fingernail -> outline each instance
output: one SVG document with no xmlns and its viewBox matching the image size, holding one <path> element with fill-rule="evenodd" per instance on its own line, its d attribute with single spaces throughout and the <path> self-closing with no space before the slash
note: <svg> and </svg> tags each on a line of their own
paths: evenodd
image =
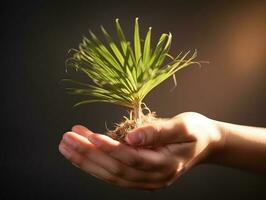
<svg viewBox="0 0 266 200">
<path fill-rule="evenodd" d="M 92 142 L 95 146 L 100 147 L 101 146 L 101 142 L 94 136 L 91 136 L 88 138 L 90 142 Z"/>
<path fill-rule="evenodd" d="M 64 141 L 69 145 L 74 148 L 78 145 L 77 144 L 75 141 L 72 141 L 74 140 L 69 137 L 64 137 Z"/>
<path fill-rule="evenodd" d="M 144 134 L 142 133 L 129 133 L 126 137 L 126 141 L 130 144 L 134 145 L 138 145 L 142 143 L 144 139 Z"/>
<path fill-rule="evenodd" d="M 66 147 L 61 146 L 60 145 L 59 150 L 68 160 L 71 156 L 71 153 Z"/>
</svg>

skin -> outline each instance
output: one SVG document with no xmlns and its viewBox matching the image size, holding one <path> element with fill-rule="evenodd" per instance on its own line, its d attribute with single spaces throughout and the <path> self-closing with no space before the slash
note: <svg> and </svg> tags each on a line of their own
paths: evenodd
<svg viewBox="0 0 266 200">
<path fill-rule="evenodd" d="M 199 164 L 206 163 L 212 163 L 242 168 L 251 169 L 255 171 L 266 172 L 266 128 L 249 127 L 221 122 L 210 119 L 198 113 L 189 112 L 180 114 L 170 119 L 162 119 L 150 124 L 144 125 L 129 132 L 126 138 L 126 143 L 121 143 L 112 139 L 107 136 L 95 133 L 80 125 L 74 126 L 71 131 L 64 134 L 59 146 L 59 151 L 71 162 L 85 172 L 90 174 L 104 181 L 121 187 L 152 190 L 167 187 L 173 183 L 183 174 L 191 168 Z"/>
</svg>

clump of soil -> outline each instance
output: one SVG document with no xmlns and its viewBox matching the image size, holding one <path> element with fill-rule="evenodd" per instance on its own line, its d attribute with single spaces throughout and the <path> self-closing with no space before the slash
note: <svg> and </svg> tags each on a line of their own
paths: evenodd
<svg viewBox="0 0 266 200">
<path fill-rule="evenodd" d="M 125 117 L 124 116 L 125 120 L 118 124 L 116 124 L 116 128 L 113 130 L 109 130 L 107 131 L 107 135 L 115 140 L 125 143 L 125 140 L 124 140 L 127 134 L 127 132 L 133 129 L 141 126 L 147 123 L 150 123 L 156 120 L 157 119 L 156 116 L 155 112 L 151 112 L 149 111 L 146 115 L 142 114 L 141 113 L 141 117 L 138 121 L 133 119 L 132 118 L 132 111 L 130 112 L 130 116 L 129 118 Z"/>
</svg>

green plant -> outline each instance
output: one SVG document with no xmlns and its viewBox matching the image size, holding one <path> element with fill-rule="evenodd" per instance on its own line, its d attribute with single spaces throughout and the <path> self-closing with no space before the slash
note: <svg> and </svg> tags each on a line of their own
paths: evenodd
<svg viewBox="0 0 266 200">
<path fill-rule="evenodd" d="M 157 43 L 154 50 L 151 49 L 151 26 L 147 32 L 143 44 L 140 38 L 138 18 L 136 18 L 134 28 L 134 48 L 126 39 L 118 19 L 115 20 L 116 29 L 118 37 L 119 45 L 117 45 L 103 26 L 101 26 L 101 30 L 106 40 L 106 43 L 101 42 L 94 33 L 90 30 L 90 39 L 84 37 L 77 50 L 75 50 L 72 56 L 67 60 L 66 64 L 85 74 L 92 80 L 92 84 L 87 84 L 71 80 L 66 80 L 78 84 L 81 88 L 66 88 L 69 94 L 89 96 L 93 97 L 80 102 L 74 105 L 76 106 L 87 103 L 98 102 L 104 102 L 111 103 L 127 107 L 131 109 L 130 116 L 125 122 L 118 125 L 115 131 L 109 131 L 109 135 L 117 139 L 123 138 L 127 131 L 148 121 L 154 119 L 154 115 L 150 112 L 146 115 L 143 114 L 143 100 L 150 91 L 171 76 L 173 76 L 175 82 L 175 73 L 181 69 L 195 63 L 200 64 L 194 61 L 197 54 L 196 49 L 193 53 L 187 52 L 178 54 L 175 58 L 168 54 L 171 45 L 172 37 L 171 33 L 163 33 Z M 170 63 L 164 64 L 166 57 L 170 59 Z"/>
</svg>

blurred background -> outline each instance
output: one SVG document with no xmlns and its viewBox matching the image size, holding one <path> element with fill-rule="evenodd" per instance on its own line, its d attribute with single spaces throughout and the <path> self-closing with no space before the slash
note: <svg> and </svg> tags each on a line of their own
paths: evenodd
<svg viewBox="0 0 266 200">
<path fill-rule="evenodd" d="M 177 87 L 171 92 L 174 82 L 170 79 L 149 94 L 145 100 L 146 104 L 161 117 L 171 117 L 185 111 L 195 111 L 217 120 L 255 126 L 266 126 L 266 0 L 213 1 L 171 0 L 156 1 L 152 0 L 132 1 L 46 1 L 36 0 L 11 2 L 2 5 L 1 12 L 2 39 L 1 46 L 1 91 L 2 129 L 0 142 L 1 148 L 0 154 L 1 180 L 0 199 L 117 199 L 266 199 L 266 175 L 258 174 L 220 166 L 202 165 L 191 170 L 169 188 L 152 192 L 118 188 L 100 181 L 82 172 L 70 164 L 58 151 L 58 145 L 63 134 L 75 124 L 82 124 L 97 132 L 105 133 L 105 121 L 110 129 L 115 122 L 119 122 L 128 111 L 124 108 L 112 105 L 99 103 L 72 108 L 73 104 L 83 98 L 67 95 L 64 90 L 65 86 L 59 81 L 63 78 L 73 78 L 86 81 L 83 76 L 72 71 L 65 73 L 64 63 L 69 49 L 77 47 L 83 35 L 88 35 L 88 28 L 100 35 L 99 26 L 103 25 L 114 35 L 114 19 L 119 18 L 128 38 L 132 38 L 132 29 L 135 17 L 139 17 L 142 37 L 150 25 L 154 29 L 152 38 L 155 42 L 161 33 L 170 31 L 173 35 L 171 55 L 176 55 L 181 51 L 198 49 L 198 60 L 210 61 L 200 68 L 195 65 L 177 73 Z"/>
</svg>

